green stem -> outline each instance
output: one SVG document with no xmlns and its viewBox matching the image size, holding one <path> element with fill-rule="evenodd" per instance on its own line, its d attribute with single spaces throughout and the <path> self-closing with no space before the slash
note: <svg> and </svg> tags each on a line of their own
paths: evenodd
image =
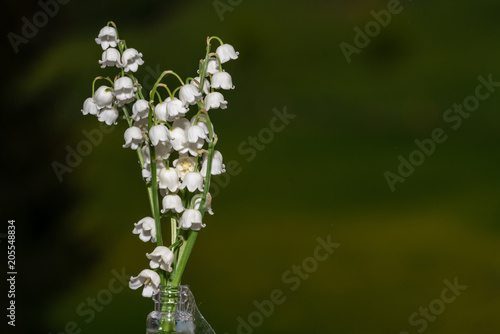
<svg viewBox="0 0 500 334">
<path fill-rule="evenodd" d="M 215 39 L 219 41 L 220 45 L 223 45 L 224 44 L 222 40 L 218 37 L 217 36 L 213 36 L 208 39 L 208 43 L 213 39 Z"/>
<path fill-rule="evenodd" d="M 180 285 L 182 275 L 196 240 L 199 231 L 189 231 L 189 235 L 187 241 L 181 247 L 179 251 L 179 258 L 176 269 L 171 278 L 171 284 L 175 286 Z"/>
<path fill-rule="evenodd" d="M 164 71 L 157 80 L 150 93 L 150 100 L 153 100 L 153 98 L 158 86 L 165 75 L 170 74 L 172 74 L 178 78 L 182 85 L 184 85 L 184 83 L 178 74 L 177 74 L 171 70 L 167 70 L 169 71 Z"/>
</svg>

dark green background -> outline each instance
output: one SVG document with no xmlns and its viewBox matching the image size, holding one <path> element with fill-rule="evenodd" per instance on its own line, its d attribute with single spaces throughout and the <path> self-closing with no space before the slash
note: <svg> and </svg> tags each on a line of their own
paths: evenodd
<svg viewBox="0 0 500 334">
<path fill-rule="evenodd" d="M 70 1 L 15 54 L 5 36 L 2 53 L 10 59 L 3 62 L 3 219 L 17 219 L 17 326 L 8 333 L 61 333 L 72 320 L 82 333 L 145 333 L 145 317 L 153 308 L 152 302 L 126 287 L 88 321 L 90 316 L 77 313 L 78 306 L 108 287 L 114 269 L 133 276 L 148 265 L 144 254 L 151 251 L 151 244 L 142 243 L 131 231 L 135 222 L 150 213 L 135 153 L 122 147 L 125 124 L 119 124 L 60 183 L 51 165 L 54 161 L 65 163 L 68 146 L 74 149 L 85 137 L 82 132 L 100 128 L 95 117 L 81 115 L 82 102 L 90 95 L 93 77 L 114 72 L 98 66 L 102 50 L 93 40 L 108 20 L 114 20 L 127 44 L 143 52 L 145 63 L 136 74 L 142 81 L 150 71 L 172 69 L 184 77 L 193 76 L 204 51 L 206 35 L 217 35 L 240 51 L 240 58 L 224 67 L 231 73 L 236 89 L 225 93 L 229 109 L 211 112 L 225 162 L 236 161 L 242 167 L 239 175 L 230 175 L 229 183 L 213 201 L 214 216 L 208 217 L 184 276 L 196 297 L 199 307 L 218 334 L 237 333 L 238 316 L 246 319 L 256 308 L 253 302 L 270 298 L 271 290 L 282 290 L 286 299 L 253 333 L 415 333 L 424 327 L 409 325 L 409 316 L 441 297 L 445 280 L 457 280 L 468 288 L 426 327 L 425 333 L 499 333 L 500 327 L 496 318 L 500 304 L 499 153 L 500 91 L 496 91 L 454 131 L 442 118 L 446 110 L 475 92 L 479 75 L 500 81 L 500 3 L 496 1 L 402 1 L 403 10 L 348 63 L 338 45 L 342 42 L 353 44 L 356 26 L 362 28 L 373 19 L 369 11 L 387 9 L 387 1 L 242 1 L 220 19 L 212 1 Z M 397 172 L 399 154 L 406 158 L 417 148 L 413 141 L 429 138 L 433 129 L 442 127 L 448 138 L 392 193 L 383 175 L 385 171 Z M 319 238 L 329 237 L 341 246 L 293 291 L 281 276 L 313 255 Z M 270 125 L 274 109 L 285 109 L 296 116 L 251 162 L 237 147 Z M 30 19 L 41 7 L 36 3 L 6 2 L 4 37 L 8 32 L 21 33 L 23 15 Z"/>
</svg>

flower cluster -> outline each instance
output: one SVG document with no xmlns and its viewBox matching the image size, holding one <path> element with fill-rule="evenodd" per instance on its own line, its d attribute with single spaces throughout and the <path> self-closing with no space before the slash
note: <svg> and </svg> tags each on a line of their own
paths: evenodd
<svg viewBox="0 0 500 334">
<path fill-rule="evenodd" d="M 101 67 L 116 67 L 120 71 L 113 80 L 108 77 L 97 77 L 92 84 L 92 96 L 84 101 L 82 113 L 97 116 L 98 120 L 109 125 L 116 124 L 121 111 L 128 125 L 124 135 L 124 148 L 129 148 L 136 151 L 142 168 L 142 177 L 147 185 L 152 214 L 135 222 L 133 231 L 142 241 L 156 243 L 156 248 L 146 255 L 151 269 L 145 269 L 130 280 L 130 288 L 136 289 L 144 285 L 143 296 L 150 297 L 156 293 L 160 284 L 178 285 L 187 260 L 199 230 L 204 227 L 203 218 L 205 211 L 213 215 L 209 190 L 211 177 L 225 172 L 222 154 L 214 148 L 218 140 L 208 110 L 226 109 L 228 104 L 220 90 L 233 90 L 232 76 L 223 69 L 223 64 L 238 58 L 238 54 L 233 47 L 214 36 L 207 38 L 206 56 L 201 60 L 196 76 L 182 80 L 174 71 L 164 71 L 148 95 L 144 96 L 141 84 L 133 75 L 143 63 L 142 54 L 133 48 L 127 48 L 125 41 L 120 39 L 115 24 L 110 22 L 100 32 L 95 41 L 103 48 Z M 169 224 L 171 246 L 163 245 L 162 226 Z M 170 74 L 178 83 L 173 90 L 163 82 Z M 215 52 L 211 52 L 211 43 L 214 39 L 220 44 Z M 95 88 L 96 80 L 107 80 L 109 84 Z M 131 104 L 131 114 L 128 108 Z"/>
</svg>

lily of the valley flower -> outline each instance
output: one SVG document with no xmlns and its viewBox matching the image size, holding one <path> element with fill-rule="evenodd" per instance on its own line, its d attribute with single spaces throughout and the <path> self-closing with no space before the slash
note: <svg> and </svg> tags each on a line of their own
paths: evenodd
<svg viewBox="0 0 500 334">
<path fill-rule="evenodd" d="M 204 102 L 205 108 L 207 111 L 211 109 L 216 109 L 218 108 L 225 109 L 227 108 L 227 104 L 228 102 L 224 100 L 224 98 L 222 94 L 218 92 L 213 92 L 206 95 Z"/>
<path fill-rule="evenodd" d="M 159 287 L 161 280 L 159 275 L 154 271 L 149 269 L 145 269 L 140 272 L 138 276 L 130 278 L 129 287 L 134 290 L 139 288 L 144 284 L 144 288 L 142 294 L 145 297 L 151 297 L 159 292 Z"/>
<path fill-rule="evenodd" d="M 122 63 L 125 72 L 129 72 L 130 71 L 135 72 L 138 70 L 138 66 L 144 64 L 144 62 L 142 59 L 142 53 L 138 52 L 136 49 L 132 48 L 128 48 L 123 52 L 122 59 Z"/>
<path fill-rule="evenodd" d="M 188 111 L 189 109 L 185 107 L 183 102 L 175 97 L 172 101 L 169 97 L 166 103 L 166 108 L 169 122 L 170 121 L 172 121 L 176 119 L 176 117 L 181 117 L 185 115 Z"/>
<path fill-rule="evenodd" d="M 195 159 L 186 155 L 182 155 L 177 159 L 173 161 L 173 165 L 179 172 L 181 179 L 183 179 L 187 173 L 192 172 L 194 171 L 196 162 Z"/>
<path fill-rule="evenodd" d="M 190 84 L 186 85 L 182 86 L 179 91 L 179 98 L 182 102 L 184 106 L 192 105 L 196 104 L 199 99 L 200 101 L 201 95 L 201 94 L 197 88 Z"/>
<path fill-rule="evenodd" d="M 219 175 L 225 172 L 225 166 L 223 163 L 223 159 L 222 155 L 219 151 L 215 150 L 214 153 L 213 160 L 212 158 L 211 173 L 213 175 Z M 205 176 L 207 171 L 208 159 L 207 155 L 205 155 L 202 165 L 201 172 L 200 170 L 201 175 Z"/>
<path fill-rule="evenodd" d="M 124 135 L 125 143 L 122 147 L 126 148 L 130 147 L 131 149 L 136 150 L 144 141 L 145 140 L 142 134 L 142 132 L 140 128 L 133 126 L 132 126 L 125 131 Z"/>
<path fill-rule="evenodd" d="M 210 193 L 207 193 L 207 199 L 204 205 L 206 208 L 206 212 L 207 212 L 211 215 L 215 214 L 214 213 L 211 207 L 211 200 L 208 200 L 212 198 L 211 197 Z M 199 210 L 202 198 L 201 197 L 197 197 L 195 201 L 193 207 L 194 209 Z"/>
<path fill-rule="evenodd" d="M 157 246 L 151 254 L 146 253 L 147 258 L 151 260 L 150 262 L 150 266 L 153 270 L 159 267 L 164 270 L 169 272 L 173 271 L 171 266 L 174 260 L 174 255 L 172 251 L 168 247 L 162 246 Z"/>
<path fill-rule="evenodd" d="M 89 114 L 93 115 L 97 115 L 98 113 L 98 107 L 97 105 L 92 98 L 87 98 L 84 102 L 83 109 L 81 110 L 84 116 L 85 115 Z"/>
<path fill-rule="evenodd" d="M 177 195 L 167 195 L 162 199 L 163 209 L 160 211 L 163 213 L 167 212 L 169 210 L 174 211 L 172 212 L 180 213 L 184 211 L 184 206 L 182 205 L 182 201 L 180 197 Z"/>
<path fill-rule="evenodd" d="M 205 123 L 200 122 L 199 125 L 193 125 L 188 128 L 187 135 L 188 142 L 192 143 L 196 143 L 201 139 L 202 141 L 207 138 L 207 132 L 205 132 L 205 129 L 200 125 Z"/>
<path fill-rule="evenodd" d="M 116 124 L 116 121 L 119 115 L 119 113 L 117 109 L 116 108 L 104 107 L 105 108 L 101 109 L 98 115 L 98 119 L 100 122 L 104 122 L 108 125 L 111 125 Z"/>
<path fill-rule="evenodd" d="M 101 64 L 101 68 L 110 67 L 117 66 L 115 67 L 121 68 L 122 66 L 120 58 L 121 58 L 120 53 L 117 49 L 111 47 L 107 49 L 102 53 L 102 60 L 99 60 L 99 64 Z"/>
<path fill-rule="evenodd" d="M 176 120 L 172 125 L 172 130 L 170 130 L 170 137 L 172 140 L 172 145 L 174 149 L 174 150 L 179 151 L 183 150 L 185 148 L 187 140 L 187 135 L 186 131 L 189 127 L 190 125 L 188 120 L 184 118 L 183 118 Z"/>
<path fill-rule="evenodd" d="M 139 99 L 133 104 L 132 109 L 133 114 L 131 116 L 134 121 L 139 121 L 140 119 L 144 119 L 148 117 L 149 111 L 149 106 L 148 101 L 147 101 L 143 99 Z"/>
<path fill-rule="evenodd" d="M 151 141 L 151 142 L 154 146 L 158 145 L 159 142 L 165 142 L 169 140 L 170 136 L 169 132 L 167 128 L 164 124 L 160 124 L 152 127 L 151 128 L 149 132 L 149 137 Z"/>
<path fill-rule="evenodd" d="M 236 88 L 235 87 L 232 83 L 232 79 L 229 73 L 225 72 L 219 72 L 215 73 L 212 77 L 212 82 L 211 84 L 212 88 L 217 89 L 221 88 L 227 90 Z"/>
<path fill-rule="evenodd" d="M 98 108 L 111 107 L 113 103 L 114 97 L 113 91 L 110 87 L 106 86 L 101 86 L 95 91 L 93 99 L 96 104 Z"/>
<path fill-rule="evenodd" d="M 134 85 L 133 80 L 128 77 L 121 77 L 115 81 L 114 86 L 115 96 L 118 102 L 118 106 L 122 106 L 135 100 L 135 93 L 137 89 Z"/>
<path fill-rule="evenodd" d="M 167 189 L 172 192 L 176 192 L 180 185 L 179 178 L 179 172 L 177 169 L 173 168 L 165 168 L 160 171 L 159 176 L 159 185 L 160 189 Z"/>
<path fill-rule="evenodd" d="M 208 135 L 209 133 L 208 125 L 206 124 L 206 120 L 203 118 L 196 119 L 196 116 L 193 116 L 190 122 L 193 126 L 196 121 L 196 126 L 202 128 L 205 134 Z M 214 131 L 213 124 L 212 125 L 212 132 Z M 215 132 L 214 135 L 215 137 Z M 189 138 L 189 133 L 188 136 Z"/>
<path fill-rule="evenodd" d="M 156 105 L 154 109 L 156 119 L 158 120 L 167 121 L 168 116 L 167 111 L 167 102 L 161 102 Z"/>
<path fill-rule="evenodd" d="M 109 47 L 116 47 L 118 42 L 116 29 L 114 27 L 106 26 L 101 29 L 99 33 L 97 38 L 95 38 L 96 43 L 101 45 L 102 49 L 105 50 Z"/>
<path fill-rule="evenodd" d="M 139 234 L 139 237 L 141 241 L 147 242 L 151 240 L 151 242 L 155 242 L 157 241 L 156 236 L 156 226 L 155 221 L 153 218 L 149 217 L 145 217 L 137 222 L 138 223 L 134 223 L 134 228 L 132 232 L 135 234 Z"/>
<path fill-rule="evenodd" d="M 215 58 L 210 58 L 208 61 L 207 66 L 207 70 L 206 71 L 208 76 L 208 73 L 213 74 L 219 71 L 220 70 L 218 60 Z"/>
<path fill-rule="evenodd" d="M 179 188 L 183 189 L 187 188 L 189 192 L 194 192 L 197 188 L 197 190 L 202 191 L 203 189 L 203 176 L 198 172 L 188 172 L 184 177 L 182 182 Z"/>
<path fill-rule="evenodd" d="M 236 52 L 233 46 L 229 44 L 223 44 L 216 49 L 216 52 L 219 57 L 221 61 L 221 63 L 225 63 L 230 60 L 232 59 L 234 60 L 238 58 L 239 52 Z"/>
<path fill-rule="evenodd" d="M 201 229 L 201 228 L 206 226 L 202 222 L 202 216 L 200 212 L 200 211 L 193 209 L 188 209 L 183 212 L 183 213 L 180 220 L 180 224 L 179 228 L 182 229 L 186 230 L 191 229 L 197 231 Z"/>
</svg>

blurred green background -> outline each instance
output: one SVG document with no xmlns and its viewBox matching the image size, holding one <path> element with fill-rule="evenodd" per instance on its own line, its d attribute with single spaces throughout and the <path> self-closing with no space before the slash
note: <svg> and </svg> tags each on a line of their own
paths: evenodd
<svg viewBox="0 0 500 334">
<path fill-rule="evenodd" d="M 183 77 L 194 76 L 208 35 L 217 35 L 240 51 L 240 58 L 223 67 L 232 75 L 236 89 L 225 93 L 229 108 L 212 112 L 225 162 L 237 161 L 242 172 L 219 178 L 220 192 L 213 201 L 214 216 L 207 217 L 183 279 L 191 287 L 200 309 L 217 333 L 373 333 L 500 333 L 497 317 L 500 306 L 499 149 L 500 91 L 495 91 L 454 131 L 442 114 L 474 93 L 480 76 L 500 82 L 499 3 L 493 0 L 465 1 L 401 1 L 402 10 L 347 62 L 339 46 L 343 42 L 354 45 L 355 29 L 375 20 L 370 12 L 388 9 L 388 1 L 114 1 L 91 1 L 66 2 L 15 54 L 8 38 L 4 38 L 3 120 L 3 218 L 17 220 L 17 326 L 8 333 L 144 333 L 146 315 L 152 310 L 153 302 L 113 280 L 116 271 L 134 276 L 148 265 L 144 254 L 152 248 L 131 233 L 133 223 L 150 213 L 135 153 L 122 147 L 125 124 L 116 125 L 60 183 L 52 166 L 54 161 L 64 164 L 69 150 L 86 139 L 82 131 L 101 129 L 96 118 L 81 115 L 82 102 L 90 95 L 93 77 L 115 73 L 98 65 L 102 50 L 93 42 L 102 26 L 113 19 L 126 43 L 144 54 L 145 63 L 136 74 L 140 80 L 166 69 L 173 69 Z M 383 173 L 398 173 L 399 155 L 407 159 L 417 147 L 413 141 L 429 138 L 434 129 L 442 128 L 448 138 L 392 192 Z M 238 147 L 270 126 L 274 108 L 297 116 L 250 160 Z M 10 2 L 5 3 L 4 36 L 11 32 L 21 34 L 24 16 L 31 20 L 41 9 L 39 2 Z M 252 329 L 238 329 L 238 318 L 257 323 L 255 302 L 267 301 L 275 288 L 281 290 L 286 300 Z M 341 245 L 323 262 L 310 262 L 320 238 L 328 239 Z M 447 281 L 456 279 L 467 288 L 450 304 L 440 302 Z M 307 278 L 290 272 L 294 264 L 310 268 Z M 119 291 L 110 295 L 105 292 L 111 281 Z M 422 308 L 430 308 L 436 314 L 420 315 Z"/>
</svg>

